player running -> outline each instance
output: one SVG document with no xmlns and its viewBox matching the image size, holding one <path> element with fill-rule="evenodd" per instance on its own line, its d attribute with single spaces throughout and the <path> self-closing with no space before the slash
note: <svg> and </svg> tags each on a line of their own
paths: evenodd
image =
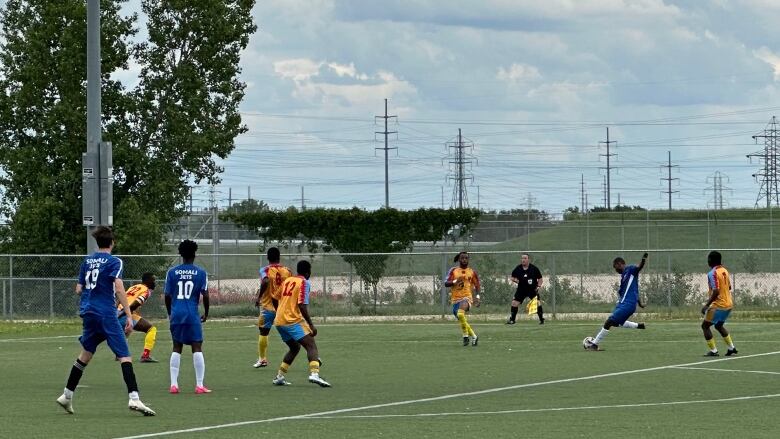
<svg viewBox="0 0 780 439">
<path fill-rule="evenodd" d="M 621 281 L 618 293 L 618 302 L 614 309 L 612 314 L 605 322 L 602 328 L 591 342 L 586 339 L 585 347 L 590 350 L 598 351 L 600 342 L 609 333 L 609 329 L 616 326 L 633 329 L 645 329 L 645 324 L 633 322 L 628 320 L 635 312 L 637 304 L 641 309 L 645 307 L 639 296 L 639 274 L 646 262 L 648 254 L 644 253 L 638 266 L 632 265 L 627 265 L 624 259 L 620 257 L 615 258 L 613 262 L 613 267 L 617 273 L 621 274 Z"/>
<path fill-rule="evenodd" d="M 259 270 L 261 283 L 257 298 L 255 302 L 255 306 L 260 309 L 258 324 L 259 333 L 258 346 L 258 361 L 252 366 L 258 368 L 267 367 L 268 364 L 267 359 L 268 337 L 276 315 L 276 304 L 280 297 L 280 293 L 281 286 L 285 279 L 293 275 L 287 267 L 280 265 L 280 253 L 279 249 L 275 247 L 270 247 L 267 252 L 267 256 L 269 264 L 263 267 Z"/>
<path fill-rule="evenodd" d="M 739 353 L 733 343 L 731 336 L 724 326 L 732 310 L 733 306 L 729 273 L 726 268 L 722 266 L 722 256 L 718 251 L 713 251 L 708 254 L 707 262 L 711 269 L 708 273 L 709 299 L 700 311 L 704 317 L 701 327 L 709 350 L 704 356 L 719 356 L 715 341 L 711 329 L 711 325 L 715 327 L 724 339 L 728 346 L 726 357 Z"/>
<path fill-rule="evenodd" d="M 140 363 L 157 363 L 158 361 L 151 356 L 151 352 L 154 347 L 156 339 L 157 328 L 141 316 L 140 311 L 141 308 L 151 296 L 156 286 L 156 279 L 153 273 L 146 272 L 142 276 L 142 283 L 134 285 L 128 289 L 126 294 L 130 309 L 132 313 L 132 326 L 134 331 L 139 331 L 146 334 L 144 341 L 144 349 L 140 359 Z M 127 318 L 122 303 L 117 306 L 120 322 L 124 327 L 125 322 Z"/>
<path fill-rule="evenodd" d="M 198 244 L 190 240 L 184 240 L 177 246 L 184 263 L 169 270 L 166 277 L 165 294 L 165 303 L 169 318 L 173 344 L 173 350 L 170 360 L 170 393 L 175 394 L 179 393 L 178 376 L 183 345 L 190 345 L 192 350 L 196 381 L 195 394 L 204 394 L 212 392 L 204 385 L 205 367 L 205 362 L 202 350 L 203 335 L 202 330 L 202 323 L 207 320 L 209 311 L 208 278 L 206 271 L 193 263 L 198 249 Z M 203 298 L 204 314 L 200 317 L 198 307 L 201 294 Z"/>
<path fill-rule="evenodd" d="M 478 346 L 478 337 L 467 321 L 466 317 L 466 313 L 470 310 L 472 303 L 478 307 L 480 304 L 480 281 L 476 271 L 469 267 L 469 254 L 466 252 L 461 252 L 453 259 L 460 264 L 450 269 L 444 284 L 445 287 L 450 288 L 450 296 L 453 314 L 458 320 L 462 329 L 463 339 L 463 346 L 468 346 L 470 341 L 472 346 Z M 473 290 L 476 294 L 473 298 L 472 294 Z"/>
<path fill-rule="evenodd" d="M 290 384 L 284 376 L 300 350 L 301 345 L 306 351 L 310 369 L 309 382 L 317 384 L 322 387 L 332 387 L 329 383 L 319 376 L 319 371 L 321 364 L 318 355 L 318 349 L 314 338 L 317 334 L 317 330 L 309 315 L 308 308 L 311 286 L 309 280 L 311 273 L 311 264 L 307 261 L 303 260 L 298 262 L 296 267 L 297 275 L 288 278 L 282 283 L 280 296 L 275 319 L 273 323 L 289 350 L 285 355 L 272 384 L 283 386 Z"/>
<path fill-rule="evenodd" d="M 98 251 L 85 258 L 81 265 L 76 291 L 81 296 L 79 314 L 82 319 L 83 331 L 79 340 L 83 348 L 71 369 L 64 392 L 56 401 L 64 409 L 70 414 L 74 413 L 72 402 L 74 393 L 86 367 L 91 360 L 98 347 L 104 340 L 120 362 L 123 378 L 126 384 L 129 397 L 129 410 L 137 411 L 147 416 L 154 416 L 155 412 L 140 401 L 137 383 L 125 334 L 132 332 L 132 318 L 122 280 L 123 263 L 121 259 L 111 255 L 114 245 L 113 231 L 109 227 L 99 226 L 92 234 L 98 246 Z M 116 315 L 115 298 L 123 305 L 127 319 L 123 330 Z"/>
</svg>

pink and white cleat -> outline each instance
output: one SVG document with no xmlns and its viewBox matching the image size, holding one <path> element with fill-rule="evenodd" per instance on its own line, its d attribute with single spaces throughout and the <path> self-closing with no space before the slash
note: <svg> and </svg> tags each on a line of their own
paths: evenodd
<svg viewBox="0 0 780 439">
<path fill-rule="evenodd" d="M 171 385 L 169 391 L 169 393 L 173 394 L 177 394 L 179 393 L 179 389 L 178 386 L 174 385 Z"/>
<path fill-rule="evenodd" d="M 213 391 L 204 386 L 196 386 L 195 391 L 196 394 L 205 394 L 210 393 Z"/>
</svg>

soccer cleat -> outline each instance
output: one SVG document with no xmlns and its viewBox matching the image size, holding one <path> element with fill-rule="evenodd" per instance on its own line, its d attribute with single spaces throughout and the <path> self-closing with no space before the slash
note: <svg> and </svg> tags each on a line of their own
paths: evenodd
<svg viewBox="0 0 780 439">
<path fill-rule="evenodd" d="M 309 378 L 309 382 L 312 383 L 317 384 L 321 387 L 331 387 L 331 385 L 317 374 L 310 374 Z"/>
<path fill-rule="evenodd" d="M 543 325 L 545 320 L 546 319 L 540 319 L 539 321 L 539 325 Z"/>
<path fill-rule="evenodd" d="M 638 323 L 637 329 L 642 329 L 642 330 L 646 329 L 645 323 L 643 322 L 639 322 L 641 323 Z"/>
<path fill-rule="evenodd" d="M 463 346 L 468 346 L 470 343 L 470 338 L 468 336 L 464 336 L 463 339 Z"/>
<path fill-rule="evenodd" d="M 56 402 L 67 412 L 71 414 L 75 413 L 74 412 L 72 402 L 72 398 L 67 398 L 65 394 L 62 395 L 56 399 Z"/>
<path fill-rule="evenodd" d="M 320 366 L 322 366 L 323 362 L 322 362 L 321 358 L 318 357 L 317 360 Z"/>
<path fill-rule="evenodd" d="M 287 381 L 286 381 L 285 377 L 281 375 L 277 375 L 273 380 L 272 382 L 274 385 L 283 386 L 290 385 L 291 383 Z"/>
<path fill-rule="evenodd" d="M 708 357 L 718 357 L 719 355 L 719 353 L 717 352 L 707 351 L 707 353 L 703 356 Z"/>
<path fill-rule="evenodd" d="M 171 385 L 169 389 L 169 393 L 173 394 L 177 394 L 179 393 L 179 389 L 177 385 Z"/>
<path fill-rule="evenodd" d="M 595 351 L 599 351 L 601 350 L 598 344 L 592 343 L 586 348 L 586 350 Z"/>
<path fill-rule="evenodd" d="M 267 367 L 268 365 L 268 364 L 267 360 L 266 360 L 262 359 L 264 360 L 259 360 L 252 366 L 255 368 L 260 368 Z"/>
<path fill-rule="evenodd" d="M 154 358 L 155 357 L 147 356 L 143 356 L 143 354 L 140 358 L 140 363 L 158 363 L 159 361 Z"/>
<path fill-rule="evenodd" d="M 471 345 L 473 346 L 477 346 L 478 344 L 478 336 L 476 334 L 472 337 L 471 338 Z"/>
<path fill-rule="evenodd" d="M 736 348 L 728 348 L 726 353 L 725 356 L 729 356 L 738 354 L 738 352 Z"/>
<path fill-rule="evenodd" d="M 196 394 L 205 394 L 210 393 L 213 391 L 204 386 L 196 386 L 195 391 Z"/>
<path fill-rule="evenodd" d="M 139 399 L 130 399 L 128 404 L 128 408 L 132 411 L 136 411 L 141 413 L 145 416 L 155 416 L 156 414 L 152 409 L 144 405 L 144 403 Z"/>
<path fill-rule="evenodd" d="M 516 322 L 510 318 L 506 322 L 507 325 L 514 325 Z"/>
</svg>

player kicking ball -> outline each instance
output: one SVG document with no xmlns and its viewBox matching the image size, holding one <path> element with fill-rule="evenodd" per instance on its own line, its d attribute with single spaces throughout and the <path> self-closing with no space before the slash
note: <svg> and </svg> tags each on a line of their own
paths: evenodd
<svg viewBox="0 0 780 439">
<path fill-rule="evenodd" d="M 308 261 L 302 260 L 297 263 L 297 276 L 288 277 L 282 284 L 280 298 L 276 307 L 276 315 L 273 323 L 289 350 L 285 355 L 272 384 L 283 386 L 290 384 L 286 379 L 285 375 L 302 347 L 306 350 L 309 363 L 309 381 L 322 387 L 332 387 L 329 383 L 319 376 L 321 362 L 318 355 L 318 349 L 314 338 L 317 334 L 317 330 L 309 315 L 308 308 L 311 286 L 309 280 L 311 273 L 311 265 Z"/>
<path fill-rule="evenodd" d="M 612 327 L 621 327 L 633 329 L 645 329 L 645 324 L 633 322 L 628 320 L 635 312 L 637 304 L 641 309 L 645 307 L 639 296 L 639 274 L 646 262 L 648 254 L 644 253 L 638 266 L 632 265 L 627 265 L 624 259 L 620 257 L 615 258 L 613 262 L 613 269 L 622 276 L 618 293 L 618 302 L 614 309 L 612 314 L 605 322 L 602 328 L 598 333 L 595 338 L 587 337 L 583 342 L 583 347 L 588 350 L 598 351 L 600 343 Z"/>
</svg>

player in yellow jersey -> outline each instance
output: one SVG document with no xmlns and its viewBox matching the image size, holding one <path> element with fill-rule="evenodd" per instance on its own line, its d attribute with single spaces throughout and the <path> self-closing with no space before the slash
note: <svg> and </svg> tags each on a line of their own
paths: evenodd
<svg viewBox="0 0 780 439">
<path fill-rule="evenodd" d="M 274 302 L 279 300 L 280 293 L 279 291 L 284 280 L 292 275 L 291 271 L 286 267 L 280 264 L 280 253 L 279 249 L 275 247 L 268 248 L 267 255 L 269 265 L 263 267 L 259 270 L 261 283 L 255 303 L 255 305 L 259 310 L 258 328 L 260 333 L 258 340 L 258 359 L 253 367 L 258 368 L 266 367 L 268 364 L 267 359 L 268 337 L 276 315 L 276 307 Z"/>
<path fill-rule="evenodd" d="M 724 325 L 732 310 L 733 306 L 729 273 L 726 268 L 722 266 L 722 255 L 716 251 L 711 251 L 707 257 L 708 264 L 711 269 L 708 273 L 709 299 L 701 310 L 704 320 L 701 325 L 706 342 L 709 349 L 705 356 L 719 356 L 713 334 L 710 328 L 714 325 L 715 329 L 721 334 L 728 346 L 725 356 L 730 356 L 738 353 L 730 336 Z"/>
<path fill-rule="evenodd" d="M 308 261 L 302 260 L 297 263 L 297 276 L 287 278 L 282 284 L 281 291 L 274 323 L 282 339 L 289 346 L 289 351 L 285 355 L 273 384 L 278 385 L 285 385 L 290 384 L 284 376 L 300 350 L 301 345 L 306 350 L 309 363 L 310 374 L 308 380 L 322 387 L 330 387 L 329 383 L 319 376 L 319 371 L 321 364 L 318 355 L 318 349 L 314 338 L 317 334 L 317 330 L 312 321 L 308 312 L 308 308 L 311 286 L 309 279 L 311 272 L 311 265 Z"/>
<path fill-rule="evenodd" d="M 140 363 L 157 363 L 158 361 L 151 356 L 151 352 L 155 345 L 156 339 L 157 328 L 141 316 L 140 311 L 141 308 L 151 296 L 156 286 L 156 279 L 153 273 L 146 272 L 142 276 L 142 283 L 134 285 L 127 290 L 126 294 L 132 315 L 133 330 L 146 333 L 144 341 L 144 349 L 140 359 Z M 117 308 L 122 325 L 126 319 L 121 303 Z"/>
<path fill-rule="evenodd" d="M 467 252 L 460 252 L 454 259 L 459 265 L 450 269 L 444 284 L 446 287 L 450 288 L 450 297 L 453 315 L 458 319 L 462 330 L 463 338 L 463 345 L 468 346 L 470 341 L 472 346 L 477 346 L 478 342 L 478 337 L 469 324 L 466 319 L 466 314 L 470 309 L 472 302 L 477 308 L 480 304 L 480 282 L 476 271 L 469 267 L 469 256 Z M 475 296 L 471 295 L 473 291 L 477 294 Z"/>
</svg>

